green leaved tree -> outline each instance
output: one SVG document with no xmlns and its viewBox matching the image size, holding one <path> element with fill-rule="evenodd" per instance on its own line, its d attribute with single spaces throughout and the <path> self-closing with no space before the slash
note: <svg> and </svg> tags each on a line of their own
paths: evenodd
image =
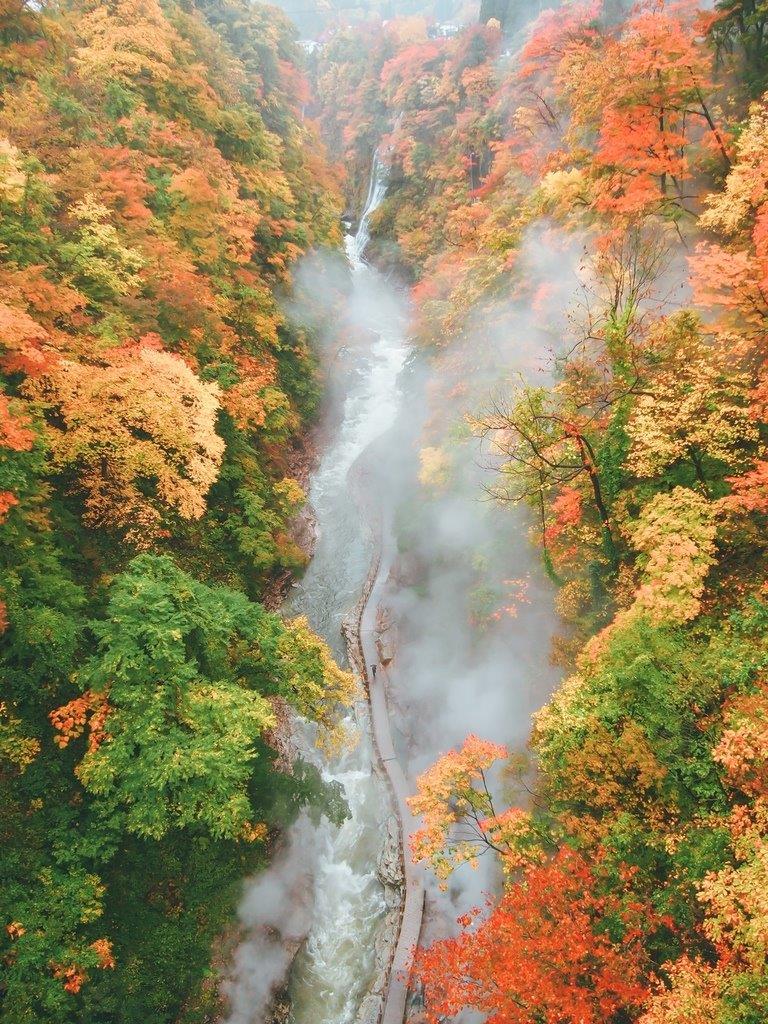
<svg viewBox="0 0 768 1024">
<path fill-rule="evenodd" d="M 86 708 L 77 700 L 54 713 L 63 744 L 83 730 L 88 717 L 90 729 L 88 747 L 75 772 L 105 813 L 120 818 L 127 831 L 157 840 L 173 829 L 190 828 L 206 831 L 216 838 L 249 837 L 252 829 L 248 787 L 259 738 L 276 725 L 280 698 L 333 729 L 335 706 L 352 694 L 352 679 L 335 666 L 323 642 L 309 636 L 303 619 L 288 625 L 236 591 L 202 585 L 180 570 L 169 557 L 144 554 L 133 560 L 112 586 L 105 620 L 90 624 L 98 647 L 76 676 L 89 701 Z"/>
</svg>

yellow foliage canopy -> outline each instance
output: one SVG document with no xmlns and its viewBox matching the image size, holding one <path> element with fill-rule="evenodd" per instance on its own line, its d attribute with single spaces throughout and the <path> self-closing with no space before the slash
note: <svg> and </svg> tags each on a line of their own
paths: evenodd
<svg viewBox="0 0 768 1024">
<path fill-rule="evenodd" d="M 650 359 L 659 364 L 647 393 L 638 398 L 627 427 L 632 446 L 627 463 L 629 469 L 640 477 L 654 477 L 680 460 L 692 460 L 698 467 L 702 456 L 723 462 L 730 466 L 744 463 L 744 448 L 756 441 L 758 435 L 747 406 L 748 377 L 734 368 L 730 354 L 722 348 L 707 345 L 701 336 L 698 318 L 687 310 L 656 324 L 649 340 Z"/>
<path fill-rule="evenodd" d="M 85 522 L 90 526 L 122 530 L 139 547 L 146 546 L 158 533 L 170 513 L 185 519 L 199 519 L 205 511 L 205 496 L 217 477 L 224 451 L 224 441 L 214 432 L 219 403 L 219 386 L 201 382 L 183 361 L 175 355 L 138 344 L 111 350 L 97 366 L 62 361 L 52 373 L 27 389 L 55 409 L 63 428 L 51 428 L 51 448 L 54 467 L 63 472 L 73 472 L 85 499 Z"/>
<path fill-rule="evenodd" d="M 633 609 L 648 613 L 654 621 L 686 622 L 698 614 L 707 575 L 714 561 L 716 529 L 711 503 L 703 496 L 688 488 L 676 487 L 669 494 L 658 493 L 643 509 L 639 519 L 628 527 L 633 546 L 641 555 L 643 579 L 638 589 Z"/>
</svg>

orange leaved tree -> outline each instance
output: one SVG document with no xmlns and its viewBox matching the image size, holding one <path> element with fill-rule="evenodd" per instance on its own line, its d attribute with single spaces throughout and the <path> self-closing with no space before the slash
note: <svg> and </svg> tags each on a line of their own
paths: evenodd
<svg viewBox="0 0 768 1024">
<path fill-rule="evenodd" d="M 157 349 L 150 338 L 146 344 L 130 345 L 108 351 L 99 366 L 62 360 L 55 372 L 27 385 L 30 393 L 52 406 L 54 423 L 50 438 L 52 461 L 57 470 L 74 478 L 74 487 L 84 495 L 84 519 L 87 525 L 118 530 L 140 547 L 146 547 L 173 515 L 188 520 L 200 519 L 206 508 L 205 496 L 218 475 L 225 444 L 215 431 L 219 402 L 219 386 L 202 382 L 178 356 Z"/>
<path fill-rule="evenodd" d="M 606 1024 L 620 1010 L 630 1011 L 640 1007 L 647 997 L 641 936 L 636 926 L 642 907 L 623 904 L 618 896 L 598 894 L 594 872 L 578 854 L 564 847 L 552 861 L 529 867 L 519 881 L 507 887 L 500 902 L 475 929 L 436 943 L 416 956 L 415 975 L 424 987 L 429 1024 L 435 1024 L 470 1007 L 486 1015 L 487 1024 Z"/>
</svg>

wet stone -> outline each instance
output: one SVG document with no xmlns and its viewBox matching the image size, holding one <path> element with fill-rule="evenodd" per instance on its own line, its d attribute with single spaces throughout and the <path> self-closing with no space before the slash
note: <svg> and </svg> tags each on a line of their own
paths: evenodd
<svg viewBox="0 0 768 1024">
<path fill-rule="evenodd" d="M 377 867 L 377 874 L 387 890 L 388 897 L 390 887 L 398 891 L 394 894 L 398 907 L 401 903 L 402 895 L 400 891 L 404 884 L 404 877 L 399 825 L 396 815 L 391 815 L 387 818 L 385 837 L 379 857 Z"/>
<path fill-rule="evenodd" d="M 375 994 L 371 993 L 363 1000 L 357 1017 L 356 1024 L 378 1024 L 381 1015 L 383 1000 L 381 994 Z"/>
</svg>

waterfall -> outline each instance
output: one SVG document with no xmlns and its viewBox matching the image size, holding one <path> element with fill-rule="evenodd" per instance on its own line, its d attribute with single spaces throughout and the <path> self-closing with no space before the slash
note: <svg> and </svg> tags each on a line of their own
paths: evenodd
<svg viewBox="0 0 768 1024">
<path fill-rule="evenodd" d="M 386 195 L 388 185 L 390 168 L 380 157 L 377 149 L 373 157 L 369 187 L 366 202 L 358 226 L 357 231 L 354 236 L 348 236 L 347 243 L 347 251 L 349 259 L 353 266 L 363 260 L 365 250 L 370 240 L 370 221 L 372 216 L 380 206 Z"/>
</svg>

